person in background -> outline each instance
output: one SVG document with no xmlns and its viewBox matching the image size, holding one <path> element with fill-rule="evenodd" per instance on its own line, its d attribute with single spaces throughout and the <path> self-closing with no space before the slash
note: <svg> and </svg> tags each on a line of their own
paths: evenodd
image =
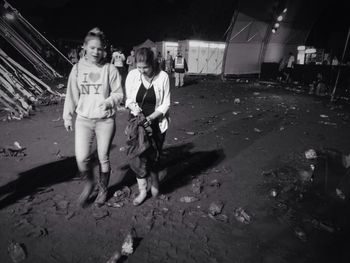
<svg viewBox="0 0 350 263">
<path fill-rule="evenodd" d="M 100 172 L 97 179 L 97 184 L 99 191 L 95 201 L 96 206 L 102 206 L 106 200 L 107 194 L 107 189 L 111 171 L 109 155 L 111 145 L 115 132 L 115 108 L 123 100 L 123 95 L 121 85 L 121 79 L 118 71 L 108 63 L 104 63 L 103 57 L 105 44 L 106 43 L 104 34 L 99 28 L 94 28 L 88 32 L 85 38 L 83 47 L 85 56 L 78 63 L 74 65 L 70 73 L 68 81 L 63 113 L 64 126 L 68 132 L 73 131 L 73 118 L 74 112 L 76 113 L 75 130 L 75 152 L 78 168 L 83 178 L 86 182 L 78 201 L 81 206 L 85 205 L 95 187 L 94 177 L 92 171 L 91 154 L 92 156 L 92 146 L 96 138 L 97 152 L 100 168 Z"/>
<path fill-rule="evenodd" d="M 339 64 L 339 62 L 336 56 L 334 56 L 331 63 L 332 66 L 338 66 Z"/>
<path fill-rule="evenodd" d="M 54 66 L 56 65 L 56 62 L 55 55 L 49 46 L 47 46 L 45 50 L 45 58 L 48 63 Z"/>
<path fill-rule="evenodd" d="M 122 74 L 124 69 L 125 56 L 122 52 L 120 48 L 117 48 L 112 54 L 111 64 L 113 64 L 118 70 L 120 74 Z"/>
<path fill-rule="evenodd" d="M 77 63 L 78 61 L 78 52 L 76 48 L 71 48 L 68 54 L 68 57 L 71 62 L 73 65 Z"/>
<path fill-rule="evenodd" d="M 325 96 L 326 94 L 327 87 L 323 76 L 321 73 L 318 73 L 315 81 L 311 84 L 309 94 L 313 94 L 313 93 L 318 96 Z"/>
<path fill-rule="evenodd" d="M 130 71 L 126 79 L 126 108 L 130 109 L 131 117 L 129 121 L 136 117 L 145 116 L 145 121 L 142 125 L 147 129 L 151 128 L 151 134 L 148 133 L 150 140 L 155 143 L 153 149 L 147 151 L 141 156 L 136 157 L 139 169 L 134 170 L 138 184 L 139 192 L 138 196 L 133 201 L 133 205 L 139 205 L 147 198 L 147 176 L 151 175 L 151 192 L 154 197 L 159 194 L 159 160 L 169 123 L 168 117 L 168 113 L 170 105 L 170 87 L 168 74 L 160 69 L 154 54 L 152 50 L 148 48 L 141 48 L 136 51 L 136 69 Z"/>
<path fill-rule="evenodd" d="M 136 51 L 132 50 L 131 49 L 130 54 L 127 58 L 126 63 L 128 66 L 128 72 L 131 71 L 131 70 L 136 68 L 135 53 L 135 52 Z"/>
<path fill-rule="evenodd" d="M 79 53 L 79 60 L 83 58 L 85 55 L 85 51 L 83 46 L 79 45 L 77 48 L 79 51 L 78 55 Z"/>
<path fill-rule="evenodd" d="M 124 87 L 125 77 L 124 64 L 126 59 L 124 54 L 122 52 L 121 48 L 117 48 L 112 54 L 111 64 L 113 64 L 118 70 L 121 77 L 121 81 L 123 89 L 124 95 L 125 97 L 125 91 Z"/>
<path fill-rule="evenodd" d="M 161 70 L 165 71 L 165 61 L 161 53 L 162 52 L 158 52 L 157 56 L 157 60 Z"/>
<path fill-rule="evenodd" d="M 185 59 L 182 55 L 180 51 L 177 54 L 177 55 L 174 60 L 174 64 L 173 66 L 175 74 L 175 87 L 180 88 L 178 87 L 182 87 L 184 84 L 184 78 L 185 74 L 188 70 L 187 63 Z"/>
<path fill-rule="evenodd" d="M 281 72 L 281 76 L 280 80 L 283 81 L 283 78 L 285 82 L 290 82 L 291 79 L 290 76 L 295 63 L 295 58 L 292 52 L 289 52 L 288 57 L 286 57 L 283 59 L 282 60 L 279 67 L 279 71 Z"/>
<path fill-rule="evenodd" d="M 167 51 L 167 54 L 165 60 L 165 71 L 170 75 L 172 73 L 173 69 L 173 58 L 171 54 L 170 55 L 170 51 Z"/>
</svg>

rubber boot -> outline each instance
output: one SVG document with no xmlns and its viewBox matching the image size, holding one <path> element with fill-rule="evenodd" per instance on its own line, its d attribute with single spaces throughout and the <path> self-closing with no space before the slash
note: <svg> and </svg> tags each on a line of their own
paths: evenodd
<svg viewBox="0 0 350 263">
<path fill-rule="evenodd" d="M 151 193 L 153 197 L 157 197 L 159 194 L 159 182 L 158 173 L 154 172 L 151 172 Z"/>
<path fill-rule="evenodd" d="M 81 173 L 81 177 L 85 180 L 85 183 L 84 188 L 78 199 L 78 204 L 83 207 L 84 206 L 85 206 L 88 199 L 92 192 L 93 192 L 94 188 L 93 176 L 91 171 L 86 171 Z"/>
<path fill-rule="evenodd" d="M 105 172 L 107 173 L 100 172 L 98 180 L 98 185 L 99 191 L 95 201 L 95 205 L 98 206 L 103 206 L 107 198 L 107 196 L 108 190 L 107 192 L 110 176 L 110 172 Z"/>
<path fill-rule="evenodd" d="M 147 195 L 147 179 L 145 178 L 137 178 L 137 181 L 139 190 L 139 194 L 133 201 L 133 205 L 137 206 L 139 205 L 146 199 Z"/>
</svg>

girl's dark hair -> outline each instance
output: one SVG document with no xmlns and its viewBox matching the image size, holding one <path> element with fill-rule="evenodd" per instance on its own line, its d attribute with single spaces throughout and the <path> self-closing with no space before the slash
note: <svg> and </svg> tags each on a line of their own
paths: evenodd
<svg viewBox="0 0 350 263">
<path fill-rule="evenodd" d="M 155 74 L 158 74 L 160 70 L 159 64 L 157 60 L 155 57 L 154 52 L 149 48 L 144 47 L 136 50 L 135 55 L 136 63 L 141 62 L 143 62 L 148 65 L 151 66 Z"/>
<path fill-rule="evenodd" d="M 105 48 L 106 46 L 106 38 L 104 32 L 102 31 L 97 27 L 91 29 L 87 34 L 84 40 L 85 45 L 86 43 L 92 39 L 98 39 L 100 40 L 103 47 Z"/>
</svg>

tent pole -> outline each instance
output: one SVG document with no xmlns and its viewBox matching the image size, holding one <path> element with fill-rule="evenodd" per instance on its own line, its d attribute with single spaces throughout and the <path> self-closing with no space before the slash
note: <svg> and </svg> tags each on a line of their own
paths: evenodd
<svg viewBox="0 0 350 263">
<path fill-rule="evenodd" d="M 231 35 L 234 25 L 237 19 L 239 13 L 238 6 L 238 0 L 236 0 L 235 5 L 235 10 L 232 18 L 228 29 L 226 30 L 225 34 L 227 34 L 226 36 L 225 47 L 223 56 L 222 67 L 221 76 L 221 80 L 225 80 L 225 72 L 226 58 L 229 46 Z"/>
<path fill-rule="evenodd" d="M 17 9 L 16 9 L 5 0 L 4 1 L 11 9 L 15 11 L 16 15 L 19 17 L 20 21 L 30 29 L 32 30 L 45 41 L 57 52 L 71 65 L 73 65 L 69 59 L 63 54 L 47 39 L 34 27 L 21 15 Z"/>
<path fill-rule="evenodd" d="M 345 44 L 343 51 L 342 57 L 339 66 L 338 64 L 338 68 L 336 80 L 335 82 L 333 91 L 331 95 L 331 102 L 335 101 L 334 100 L 335 93 L 337 88 L 338 80 L 339 82 L 340 73 L 340 69 L 342 64 L 344 60 L 345 54 L 347 49 L 350 33 L 350 27 L 349 27 L 347 36 Z"/>
</svg>

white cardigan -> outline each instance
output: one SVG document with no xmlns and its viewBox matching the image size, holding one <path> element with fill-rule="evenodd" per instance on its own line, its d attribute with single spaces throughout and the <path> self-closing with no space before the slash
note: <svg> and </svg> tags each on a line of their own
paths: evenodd
<svg viewBox="0 0 350 263">
<path fill-rule="evenodd" d="M 159 126 L 161 133 L 165 132 L 168 128 L 169 122 L 168 117 L 168 113 L 170 106 L 170 87 L 168 74 L 164 71 L 160 71 L 160 73 L 155 76 L 152 83 L 155 91 L 156 101 L 155 110 L 160 112 L 164 115 L 159 118 Z M 142 82 L 141 78 L 141 74 L 138 69 L 133 69 L 128 73 L 125 84 L 126 90 L 126 100 L 125 104 L 127 108 L 131 108 L 129 106 L 134 103 L 136 103 L 136 99 L 137 93 L 140 87 Z"/>
</svg>

